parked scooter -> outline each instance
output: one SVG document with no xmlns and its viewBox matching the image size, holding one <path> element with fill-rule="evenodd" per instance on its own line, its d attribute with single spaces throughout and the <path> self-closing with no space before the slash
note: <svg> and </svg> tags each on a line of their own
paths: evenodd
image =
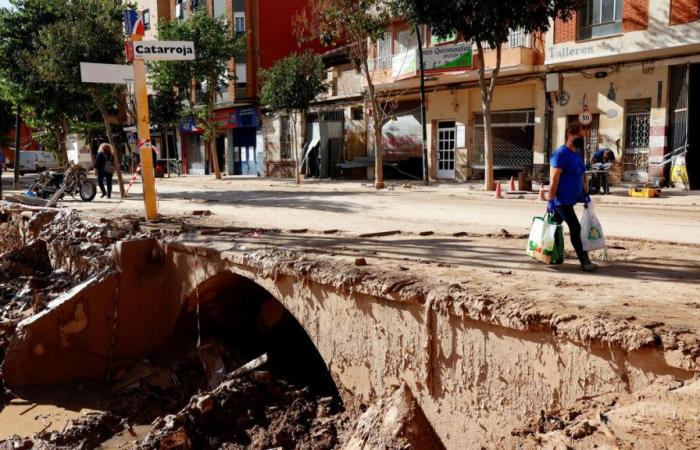
<svg viewBox="0 0 700 450">
<path fill-rule="evenodd" d="M 57 201 L 63 198 L 66 194 L 70 195 L 74 198 L 78 195 L 82 201 L 87 202 L 91 201 L 95 198 L 97 191 L 96 185 L 93 181 L 88 179 L 86 170 L 80 165 L 73 164 L 63 173 L 59 171 L 45 171 L 40 174 L 29 189 L 32 192 L 39 198 L 50 199 Z"/>
</svg>

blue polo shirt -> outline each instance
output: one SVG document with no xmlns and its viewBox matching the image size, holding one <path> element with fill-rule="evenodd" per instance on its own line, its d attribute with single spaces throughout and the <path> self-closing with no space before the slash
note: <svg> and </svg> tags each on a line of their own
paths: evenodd
<svg viewBox="0 0 700 450">
<path fill-rule="evenodd" d="M 574 205 L 578 202 L 579 197 L 583 190 L 583 178 L 586 169 L 583 159 L 579 153 L 571 151 L 565 144 L 555 151 L 550 160 L 551 167 L 562 169 L 555 201 L 555 206 L 570 205 Z"/>
</svg>

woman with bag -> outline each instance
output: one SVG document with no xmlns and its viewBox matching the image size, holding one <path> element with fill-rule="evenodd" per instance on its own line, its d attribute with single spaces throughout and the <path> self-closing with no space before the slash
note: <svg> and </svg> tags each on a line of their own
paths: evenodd
<svg viewBox="0 0 700 450">
<path fill-rule="evenodd" d="M 547 212 L 554 214 L 555 219 L 558 224 L 566 223 L 569 229 L 571 241 L 583 270 L 591 273 L 599 267 L 591 262 L 587 251 L 584 250 L 581 238 L 581 226 L 575 212 L 574 207 L 578 202 L 583 202 L 587 209 L 590 202 L 590 197 L 587 191 L 586 174 L 586 169 L 583 156 L 585 141 L 586 131 L 580 123 L 574 122 L 566 128 L 566 144 L 557 149 L 550 159 L 550 186 L 548 198 Z"/>
<path fill-rule="evenodd" d="M 95 168 L 97 173 L 98 183 L 100 189 L 102 193 L 101 198 L 107 197 L 111 199 L 112 187 L 113 182 L 112 179 L 115 167 L 114 166 L 114 159 L 112 153 L 112 149 L 110 144 L 104 143 L 99 147 L 97 156 L 95 162 Z"/>
</svg>

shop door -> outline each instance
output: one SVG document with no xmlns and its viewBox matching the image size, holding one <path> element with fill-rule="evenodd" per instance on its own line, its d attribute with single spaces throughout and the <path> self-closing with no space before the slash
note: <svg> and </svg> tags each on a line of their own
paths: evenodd
<svg viewBox="0 0 700 450">
<path fill-rule="evenodd" d="M 437 177 L 441 179 L 455 179 L 455 150 L 456 128 L 456 124 L 453 120 L 449 122 L 440 122 L 438 128 L 438 170 Z"/>
<path fill-rule="evenodd" d="M 690 64 L 675 66 L 670 68 L 670 86 L 669 109 L 669 130 L 668 151 L 673 154 L 677 154 L 682 153 L 688 144 L 689 132 L 688 124 L 689 122 L 689 116 Z"/>
<path fill-rule="evenodd" d="M 233 134 L 234 171 L 235 175 L 257 175 L 256 150 L 256 128 L 250 127 L 234 129 Z"/>
<path fill-rule="evenodd" d="M 203 148 L 200 144 L 201 141 L 199 135 L 189 135 L 188 146 L 188 156 L 189 174 L 198 175 L 204 175 L 206 171 Z"/>
</svg>

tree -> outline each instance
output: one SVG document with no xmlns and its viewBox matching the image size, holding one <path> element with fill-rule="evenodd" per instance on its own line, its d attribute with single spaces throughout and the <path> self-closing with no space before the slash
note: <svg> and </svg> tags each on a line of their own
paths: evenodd
<svg viewBox="0 0 700 450">
<path fill-rule="evenodd" d="M 157 90 L 154 94 L 149 96 L 149 110 L 151 122 L 155 125 L 161 133 L 163 139 L 168 161 L 167 167 L 168 173 L 170 177 L 170 165 L 169 160 L 172 149 L 170 148 L 168 143 L 167 132 L 174 129 L 177 125 L 181 116 L 182 106 L 178 97 L 173 90 Z"/>
<path fill-rule="evenodd" d="M 58 22 L 63 19 L 65 11 L 65 2 L 60 0 L 14 0 L 14 9 L 0 9 L 0 62 L 0 97 L 22 111 L 24 121 L 34 127 L 42 127 L 54 135 L 53 141 L 61 163 L 67 163 L 65 139 L 72 121 L 81 115 L 90 100 L 87 96 L 70 92 L 64 85 L 45 80 L 33 65 L 39 45 L 38 40 L 40 32 L 47 26 Z"/>
<path fill-rule="evenodd" d="M 298 140 L 296 136 L 298 114 L 305 114 L 308 110 L 311 103 L 317 96 L 327 91 L 327 87 L 324 81 L 325 77 L 325 70 L 323 62 L 319 56 L 310 51 L 307 51 L 301 55 L 293 54 L 279 61 L 269 70 L 261 72 L 262 89 L 260 96 L 261 103 L 272 110 L 282 110 L 292 118 L 292 135 L 296 177 L 297 184 L 300 184 L 300 174 L 298 144 Z"/>
<path fill-rule="evenodd" d="M 229 61 L 244 50 L 245 44 L 243 36 L 235 35 L 226 19 L 210 17 L 205 9 L 196 11 L 187 21 L 173 21 L 162 24 L 159 28 L 159 40 L 185 40 L 194 42 L 196 59 L 192 61 L 179 61 L 154 64 L 153 79 L 155 85 L 161 88 L 177 87 L 190 104 L 191 113 L 201 121 L 201 127 L 205 130 L 204 137 L 214 169 L 216 178 L 222 179 L 216 149 L 216 124 L 213 117 L 213 113 L 216 102 L 217 89 L 221 84 L 222 79 L 230 80 L 227 71 Z M 196 94 L 193 89 L 200 85 L 205 103 L 205 108 L 198 108 Z"/>
<path fill-rule="evenodd" d="M 121 196 L 125 198 L 125 190 L 121 170 L 121 161 L 119 148 L 116 144 L 111 127 L 107 105 L 115 103 L 123 88 L 104 84 L 88 84 L 82 82 L 80 74 L 80 62 L 106 63 L 110 64 L 124 63 L 122 17 L 125 8 L 109 0 L 73 0 L 69 2 L 61 2 L 64 14 L 59 21 L 46 25 L 40 30 L 36 52 L 31 59 L 33 65 L 44 80 L 64 86 L 71 94 L 89 96 L 94 103 L 101 115 L 109 142 L 115 152 L 115 167 Z"/>
<path fill-rule="evenodd" d="M 297 34 L 302 40 L 317 39 L 320 31 L 321 42 L 328 46 L 347 44 L 351 59 L 364 74 L 367 84 L 367 95 L 370 106 L 374 126 L 375 154 L 375 189 L 384 188 L 383 165 L 382 126 L 384 118 L 373 80 L 373 71 L 369 68 L 370 48 L 382 38 L 391 18 L 389 4 L 384 0 L 310 0 L 309 7 L 294 18 Z"/>
<path fill-rule="evenodd" d="M 501 66 L 502 44 L 508 41 L 510 30 L 522 29 L 531 33 L 544 33 L 551 27 L 551 19 L 558 17 L 564 20 L 570 20 L 572 13 L 581 5 L 581 0 L 500 0 L 495 2 L 488 0 L 432 0 L 428 2 L 421 0 L 392 0 L 397 11 L 409 20 L 430 26 L 432 33 L 440 37 L 445 37 L 457 33 L 468 43 L 475 42 L 478 50 L 478 78 L 481 91 L 484 126 L 485 156 L 485 186 L 487 190 L 494 190 L 493 138 L 491 123 L 491 106 Z M 492 70 L 490 80 L 487 80 L 484 53 L 484 43 L 496 51 L 496 65 Z"/>
</svg>

